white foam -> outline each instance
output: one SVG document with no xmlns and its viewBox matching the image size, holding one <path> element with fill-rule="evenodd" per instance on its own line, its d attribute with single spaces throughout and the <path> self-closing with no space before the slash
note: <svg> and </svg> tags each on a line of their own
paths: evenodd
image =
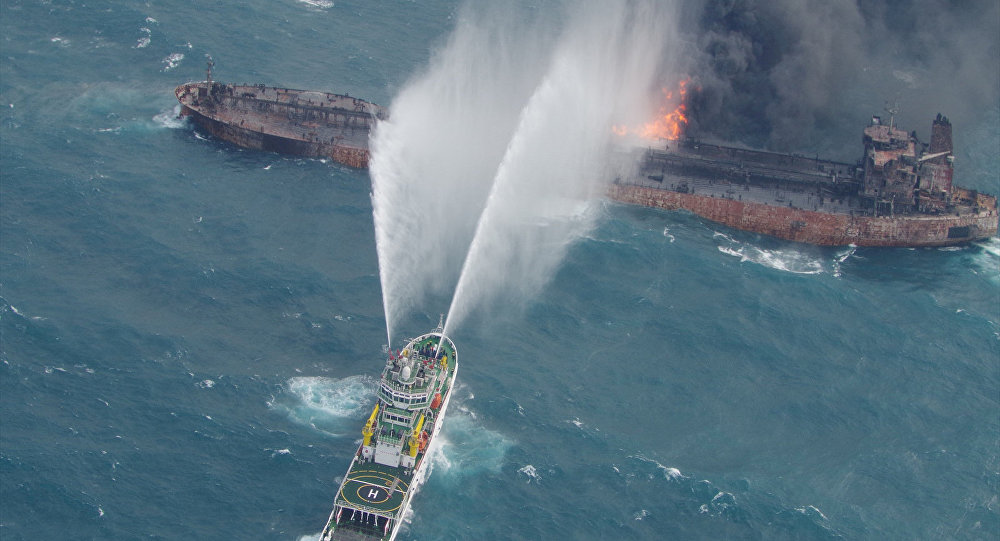
<svg viewBox="0 0 1000 541">
<path fill-rule="evenodd" d="M 982 248 L 986 252 L 1000 258 L 1000 237 L 993 237 L 979 242 L 973 243 Z"/>
<path fill-rule="evenodd" d="M 508 449 L 514 444 L 511 440 L 500 433 L 481 426 L 475 416 L 461 403 L 457 414 L 449 412 L 444 421 L 445 425 L 431 443 L 432 448 L 439 442 L 441 451 L 432 453 L 429 466 L 443 469 L 444 478 L 469 475 L 474 475 L 484 470 L 498 473 L 503 465 Z"/>
<path fill-rule="evenodd" d="M 823 261 L 814 256 L 791 249 L 785 250 L 770 250 L 747 244 L 741 244 L 737 243 L 736 247 L 718 246 L 719 251 L 728 255 L 740 258 L 741 262 L 750 262 L 774 269 L 792 273 L 810 275 L 824 273 Z"/>
<path fill-rule="evenodd" d="M 982 273 L 995 282 L 1000 282 L 1000 238 L 993 237 L 986 240 L 974 243 L 980 250 L 972 256 L 972 262 L 975 268 L 971 271 L 977 274 Z"/>
<path fill-rule="evenodd" d="M 814 506 L 810 505 L 805 507 L 796 508 L 796 512 L 797 511 L 805 515 L 817 515 L 828 522 L 828 518 L 817 508 Z"/>
<path fill-rule="evenodd" d="M 536 469 L 533 465 L 529 464 L 518 469 L 518 473 L 525 475 L 527 478 L 527 482 L 530 483 L 533 481 L 537 483 L 539 482 L 541 478 Z"/>
<path fill-rule="evenodd" d="M 667 467 L 656 460 L 648 458 L 642 455 L 634 455 L 630 458 L 635 458 L 641 461 L 654 464 L 659 469 L 663 472 L 664 477 L 668 480 L 684 479 L 686 477 L 677 468 Z"/>
<path fill-rule="evenodd" d="M 164 64 L 164 67 L 161 71 L 168 71 L 178 66 L 184 58 L 184 54 L 180 53 L 172 53 L 160 61 Z"/>
<path fill-rule="evenodd" d="M 214 381 L 210 379 L 206 379 L 202 381 L 197 383 L 197 386 L 207 389 L 215 386 L 215 381 Z"/>
<path fill-rule="evenodd" d="M 148 46 L 151 42 L 151 38 L 149 36 L 145 36 L 138 39 L 136 45 L 132 48 L 144 48 Z"/>
<path fill-rule="evenodd" d="M 291 378 L 287 383 L 289 391 L 308 408 L 318 410 L 339 417 L 355 417 L 362 413 L 371 405 L 374 391 L 374 384 L 369 376 L 351 376 L 341 379 L 328 378 L 319 376 Z"/>
<path fill-rule="evenodd" d="M 649 512 L 645 509 L 641 509 L 640 511 L 634 514 L 634 520 L 639 521 L 648 516 L 649 516 Z"/>
<path fill-rule="evenodd" d="M 675 240 L 675 236 L 669 233 L 669 228 L 665 227 L 663 231 L 663 236 L 669 239 L 669 240 L 672 244 Z"/>
<path fill-rule="evenodd" d="M 841 269 L 841 264 L 856 253 L 857 246 L 851 243 L 846 250 L 838 253 L 833 264 L 833 275 L 838 278 L 842 276 Z"/>
<path fill-rule="evenodd" d="M 153 117 L 153 120 L 155 124 L 161 127 L 172 129 L 184 128 L 186 123 L 184 118 L 180 116 L 181 107 L 179 103 L 170 108 L 162 111 Z"/>
<path fill-rule="evenodd" d="M 309 6 L 315 8 L 328 9 L 334 6 L 334 2 L 331 0 L 297 0 L 301 3 Z"/>
</svg>

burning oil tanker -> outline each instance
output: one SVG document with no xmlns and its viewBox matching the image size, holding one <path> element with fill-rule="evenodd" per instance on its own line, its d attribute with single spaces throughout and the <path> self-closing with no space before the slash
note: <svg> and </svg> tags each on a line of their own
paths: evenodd
<svg viewBox="0 0 1000 541">
<path fill-rule="evenodd" d="M 876 116 L 864 131 L 864 156 L 855 164 L 710 144 L 680 137 L 685 120 L 684 84 L 680 89 L 681 104 L 635 133 L 666 142 L 660 147 L 641 150 L 635 174 L 614 180 L 607 192 L 610 198 L 624 203 L 673 210 L 683 209 L 733 228 L 800 242 L 821 245 L 895 246 L 945 246 L 988 238 L 998 233 L 997 198 L 953 185 L 952 124 L 940 114 L 932 123 L 930 144 L 923 144 L 915 136 Z M 353 167 L 368 167 L 368 137 L 375 120 L 387 118 L 388 112 L 378 105 L 344 95 L 252 85 L 230 85 L 212 81 L 210 63 L 207 81 L 183 84 L 174 91 L 183 108 L 182 112 L 208 133 L 239 146 L 283 153 L 328 158 Z M 613 131 L 623 136 L 629 130 L 614 126 Z"/>
<path fill-rule="evenodd" d="M 902 130 L 876 116 L 864 131 L 864 156 L 855 164 L 708 144 L 689 139 L 669 141 L 661 148 L 645 150 L 636 175 L 617 179 L 609 188 L 608 196 L 621 202 L 671 210 L 684 209 L 729 227 L 794 241 L 820 245 L 896 246 L 947 246 L 996 236 L 998 227 L 997 198 L 953 185 L 952 127 L 948 119 L 938 115 L 933 124 L 930 145 L 923 145 L 914 134 Z"/>
</svg>

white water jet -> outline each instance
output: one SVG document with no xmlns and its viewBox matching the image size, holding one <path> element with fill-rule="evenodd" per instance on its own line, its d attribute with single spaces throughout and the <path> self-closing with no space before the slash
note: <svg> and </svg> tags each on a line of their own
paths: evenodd
<svg viewBox="0 0 1000 541">
<path fill-rule="evenodd" d="M 432 294 L 449 295 L 453 288 L 490 188 L 490 183 L 517 122 L 520 108 L 541 74 L 540 67 L 522 62 L 543 47 L 542 39 L 520 39 L 514 29 L 532 26 L 513 14 L 498 12 L 472 13 L 465 9 L 447 43 L 433 57 L 427 70 L 413 79 L 390 104 L 391 118 L 377 125 L 371 140 L 372 155 L 370 166 L 374 222 L 388 338 L 390 345 L 394 328 L 414 307 L 421 306 Z M 426 310 L 444 312 L 446 306 Z"/>
<path fill-rule="evenodd" d="M 554 49 L 547 72 L 522 111 L 519 124 L 505 152 L 463 268 L 447 318 L 446 334 L 474 309 L 502 299 L 506 302 L 527 300 L 539 292 L 555 272 L 571 242 L 589 232 L 598 216 L 593 202 L 603 194 L 607 181 L 612 178 L 613 124 L 633 121 L 652 109 L 650 98 L 663 68 L 670 22 L 674 19 L 661 7 L 648 3 L 601 3 L 586 3 L 571 18 Z"/>
<path fill-rule="evenodd" d="M 426 71 L 413 79 L 390 105 L 391 117 L 373 131 L 371 169 L 375 226 L 388 338 L 414 307 L 431 314 L 437 309 L 426 305 L 428 299 L 454 291 L 445 330 L 446 335 L 477 307 L 499 299 L 521 303 L 540 290 L 553 275 L 569 244 L 590 229 L 596 217 L 591 203 L 612 175 L 608 169 L 614 124 L 638 124 L 651 118 L 660 86 L 674 84 L 664 51 L 675 34 L 672 10 L 663 3 L 641 0 L 633 2 L 573 2 L 520 9 L 509 3 L 464 8 L 448 41 L 433 57 Z"/>
</svg>

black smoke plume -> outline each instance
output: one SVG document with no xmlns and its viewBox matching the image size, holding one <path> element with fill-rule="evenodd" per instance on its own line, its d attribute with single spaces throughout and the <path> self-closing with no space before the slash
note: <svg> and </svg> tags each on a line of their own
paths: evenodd
<svg viewBox="0 0 1000 541">
<path fill-rule="evenodd" d="M 931 121 L 938 112 L 949 116 L 958 129 L 997 115 L 1000 99 L 1000 2 L 993 0 L 683 0 L 682 30 L 686 35 L 684 55 L 693 88 L 689 98 L 690 136 L 736 142 L 755 147 L 853 159 L 858 153 L 860 131 L 872 114 L 882 114 L 887 102 L 899 104 L 897 123 L 928 140 Z"/>
</svg>

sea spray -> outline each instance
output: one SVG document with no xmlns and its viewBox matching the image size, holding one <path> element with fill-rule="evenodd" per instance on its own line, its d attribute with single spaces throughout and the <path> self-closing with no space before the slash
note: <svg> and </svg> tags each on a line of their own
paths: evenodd
<svg viewBox="0 0 1000 541">
<path fill-rule="evenodd" d="M 391 103 L 391 119 L 378 124 L 372 136 L 373 209 L 388 339 L 391 344 L 394 327 L 416 306 L 424 306 L 429 296 L 454 293 L 446 334 L 476 306 L 501 297 L 515 302 L 528 298 L 549 280 L 570 242 L 591 228 L 595 215 L 589 203 L 612 174 L 607 170 L 613 124 L 642 122 L 655 108 L 653 101 L 668 72 L 667 46 L 674 33 L 671 8 L 650 2 L 575 2 L 562 5 L 519 9 L 510 5 L 463 8 L 451 38 L 433 57 L 426 71 L 413 79 Z"/>
<path fill-rule="evenodd" d="M 430 295 L 450 296 L 501 158 L 517 124 L 519 111 L 542 75 L 544 65 L 530 60 L 546 47 L 546 32 L 531 29 L 536 23 L 520 14 L 493 7 L 474 12 L 468 8 L 460 14 L 455 30 L 445 45 L 434 55 L 426 71 L 415 77 L 392 102 L 390 119 L 377 124 L 371 139 L 372 203 L 388 340 L 391 345 L 394 327 L 416 306 L 423 305 Z"/>
<path fill-rule="evenodd" d="M 614 176 L 610 169 L 614 137 L 611 127 L 618 122 L 629 122 L 651 109 L 651 95 L 666 60 L 669 23 L 674 19 L 661 6 L 641 3 L 587 3 L 573 15 L 555 45 L 546 73 L 521 112 L 520 120 L 494 178 L 491 192 L 463 267 L 447 319 L 447 334 L 474 308 L 502 298 L 507 302 L 528 300 L 542 288 L 553 275 L 569 244 L 590 230 L 597 215 L 591 202 L 602 194 L 606 181 Z"/>
</svg>

